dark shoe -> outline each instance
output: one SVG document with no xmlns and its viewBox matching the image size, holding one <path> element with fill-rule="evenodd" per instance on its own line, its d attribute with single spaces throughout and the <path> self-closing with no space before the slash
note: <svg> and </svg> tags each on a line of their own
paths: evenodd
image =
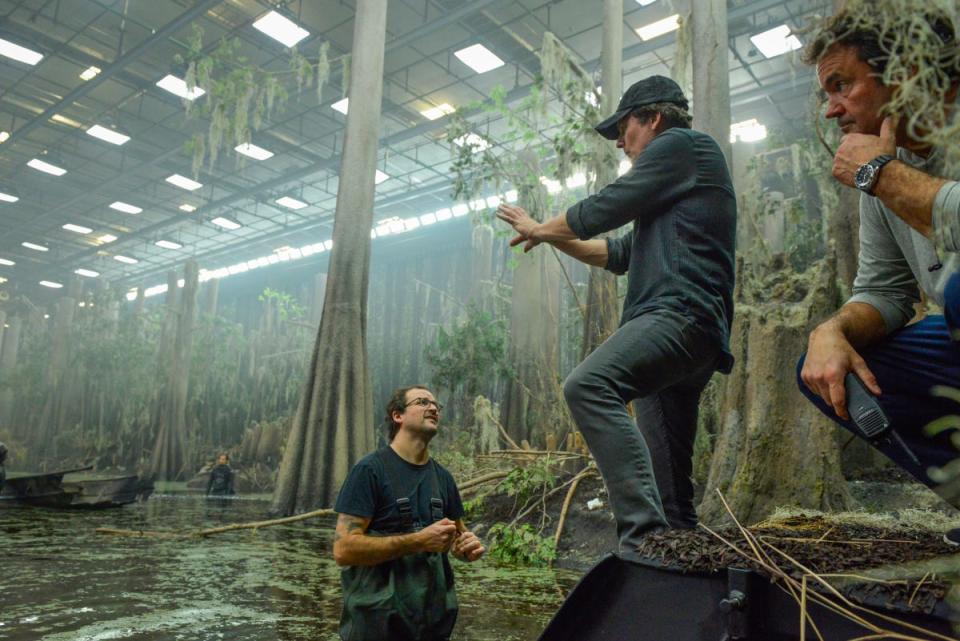
<svg viewBox="0 0 960 641">
<path fill-rule="evenodd" d="M 960 546 L 960 528 L 955 528 L 946 532 L 943 537 L 944 542 L 952 546 Z"/>
</svg>

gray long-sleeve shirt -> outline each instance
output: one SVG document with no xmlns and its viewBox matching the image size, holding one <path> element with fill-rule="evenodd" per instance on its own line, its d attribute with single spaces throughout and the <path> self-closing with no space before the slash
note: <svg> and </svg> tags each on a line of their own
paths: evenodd
<svg viewBox="0 0 960 641">
<path fill-rule="evenodd" d="M 938 191 L 933 208 L 934 239 L 929 239 L 911 227 L 878 199 L 863 193 L 860 198 L 860 249 L 857 275 L 849 301 L 866 303 L 877 309 L 883 318 L 889 333 L 903 326 L 914 316 L 914 303 L 919 302 L 921 290 L 941 307 L 944 303 L 943 290 L 949 277 L 960 268 L 957 252 L 960 251 L 960 182 L 949 182 Z M 930 175 L 943 176 L 943 150 L 935 150 L 926 159 L 902 148 L 898 148 L 897 155 L 899 160 Z"/>
<path fill-rule="evenodd" d="M 735 272 L 736 199 L 726 163 L 718 144 L 706 134 L 689 129 L 671 128 L 657 135 L 642 152 L 627 173 L 595 194 L 571 206 L 566 214 L 567 224 L 582 240 L 633 222 L 632 233 L 608 240 L 608 270 L 618 274 L 627 274 L 628 284 L 621 324 L 650 311 L 661 309 L 672 310 L 697 321 L 707 331 L 713 332 L 722 346 L 724 357 L 718 366 L 721 371 L 729 371 L 732 364 L 728 343 L 733 314 L 733 293 Z"/>
</svg>

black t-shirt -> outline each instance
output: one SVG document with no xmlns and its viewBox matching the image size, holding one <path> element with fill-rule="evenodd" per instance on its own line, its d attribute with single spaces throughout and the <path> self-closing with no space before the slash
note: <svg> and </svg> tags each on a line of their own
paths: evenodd
<svg viewBox="0 0 960 641">
<path fill-rule="evenodd" d="M 368 530 L 381 533 L 398 533 L 409 531 L 403 527 L 396 499 L 407 498 L 410 502 L 415 529 L 421 529 L 438 519 L 432 519 L 431 498 L 438 498 L 442 503 L 443 517 L 455 520 L 462 518 L 464 511 L 460 495 L 452 475 L 439 464 L 432 460 L 423 465 L 408 463 L 388 446 L 361 459 L 352 469 L 342 486 L 335 505 L 335 512 L 372 519 Z"/>
<path fill-rule="evenodd" d="M 701 326 L 715 335 L 724 352 L 717 369 L 729 373 L 732 363 L 728 343 L 733 314 L 733 295 L 735 271 L 736 199 L 724 156 L 715 141 L 707 135 L 690 129 L 672 128 L 657 135 L 642 152 L 627 173 L 595 194 L 569 207 L 565 220 L 580 239 L 587 239 L 633 222 L 632 232 L 618 238 L 608 238 L 608 270 L 629 277 L 621 324 L 654 310 L 667 309 L 698 321 Z"/>
</svg>

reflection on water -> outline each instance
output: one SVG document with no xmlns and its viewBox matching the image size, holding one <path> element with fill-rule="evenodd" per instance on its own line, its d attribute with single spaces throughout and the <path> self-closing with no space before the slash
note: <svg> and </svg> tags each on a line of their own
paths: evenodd
<svg viewBox="0 0 960 641">
<path fill-rule="evenodd" d="M 58 641 L 166 640 L 311 641 L 335 640 L 341 602 L 338 570 L 331 557 L 332 520 L 321 520 L 225 534 L 201 540 L 114 537 L 95 534 L 95 527 L 148 530 L 201 528 L 266 518 L 267 501 L 241 500 L 209 503 L 199 496 L 160 495 L 142 504 L 111 510 L 87 512 L 23 508 L 0 510 L 0 639 Z M 502 569 L 483 561 L 470 565 L 454 562 L 462 611 L 453 637 L 458 641 L 518 641 L 536 638 L 578 576 L 564 571 Z"/>
</svg>

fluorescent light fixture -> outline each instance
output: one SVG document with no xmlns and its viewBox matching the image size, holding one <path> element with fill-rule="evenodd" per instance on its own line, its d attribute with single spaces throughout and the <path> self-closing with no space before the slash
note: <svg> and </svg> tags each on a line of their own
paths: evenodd
<svg viewBox="0 0 960 641">
<path fill-rule="evenodd" d="M 15 261 L 10 260 L 5 258 L 0 258 L 0 265 L 9 266 L 13 266 L 16 264 Z"/>
<path fill-rule="evenodd" d="M 348 112 L 349 98 L 344 98 L 336 102 L 331 105 L 331 108 L 344 114 L 345 116 Z"/>
<path fill-rule="evenodd" d="M 52 121 L 69 126 L 74 128 L 78 128 L 82 127 L 81 123 L 75 120 L 60 114 L 55 114 L 50 117 Z"/>
<path fill-rule="evenodd" d="M 454 112 L 456 109 L 447 103 L 443 103 L 437 106 L 429 108 L 419 112 L 427 119 L 432 121 L 441 118 Z"/>
<path fill-rule="evenodd" d="M 405 231 L 410 231 L 420 227 L 420 223 L 419 218 L 415 217 L 405 219 L 402 221 Z"/>
<path fill-rule="evenodd" d="M 95 239 L 102 244 L 106 244 L 117 240 L 117 236 L 110 234 L 104 234 Z"/>
<path fill-rule="evenodd" d="M 48 251 L 49 249 L 48 247 L 30 242 L 29 241 L 25 241 L 21 243 L 23 247 L 37 251 L 44 252 Z"/>
<path fill-rule="evenodd" d="M 278 41 L 288 47 L 293 47 L 300 41 L 310 35 L 310 32 L 302 28 L 294 22 L 282 15 L 274 11 L 270 11 L 252 24 L 252 26 L 268 36 Z"/>
<path fill-rule="evenodd" d="M 133 214 L 138 214 L 142 212 L 142 208 L 120 201 L 115 201 L 108 206 L 111 208 L 120 211 L 124 213 Z"/>
<path fill-rule="evenodd" d="M 497 208 L 501 204 L 502 200 L 500 196 L 495 195 L 487 198 L 486 201 L 486 206 L 489 208 Z"/>
<path fill-rule="evenodd" d="M 455 217 L 461 217 L 469 213 L 469 206 L 463 203 L 458 203 L 451 208 L 452 215 Z"/>
<path fill-rule="evenodd" d="M 156 83 L 157 86 L 183 99 L 191 101 L 205 94 L 205 90 L 196 85 L 192 90 L 188 91 L 187 86 L 184 80 L 169 74 Z"/>
<path fill-rule="evenodd" d="M 333 243 L 332 239 L 327 239 L 329 240 L 323 241 L 323 245 L 325 249 L 329 250 L 332 249 Z"/>
<path fill-rule="evenodd" d="M 651 40 L 655 38 L 675 30 L 679 29 L 679 14 L 675 14 L 671 16 L 636 29 L 636 32 L 641 39 L 645 41 Z"/>
<path fill-rule="evenodd" d="M 256 160 L 265 160 L 274 156 L 274 153 L 251 143 L 244 143 L 234 147 L 235 151 L 241 154 L 255 159 Z"/>
<path fill-rule="evenodd" d="M 164 179 L 168 182 L 183 189 L 191 191 L 201 188 L 203 185 L 200 183 L 192 180 L 179 174 L 174 174 Z"/>
<path fill-rule="evenodd" d="M 14 43 L 4 39 L 0 38 L 0 55 L 31 65 L 36 65 L 44 56 L 40 53 Z"/>
<path fill-rule="evenodd" d="M 38 283 L 45 287 L 56 289 L 62 288 L 64 286 L 60 283 L 52 281 L 43 280 Z"/>
<path fill-rule="evenodd" d="M 437 218 L 435 213 L 428 213 L 420 216 L 420 221 L 422 225 L 429 225 L 433 224 L 437 222 Z"/>
<path fill-rule="evenodd" d="M 478 73 L 484 73 L 504 65 L 504 61 L 497 56 L 492 52 L 481 44 L 476 44 L 455 52 L 454 55 L 465 64 Z"/>
<path fill-rule="evenodd" d="M 67 170 L 37 158 L 33 158 L 26 164 L 30 167 L 43 172 L 56 176 L 61 176 L 68 172 Z"/>
<path fill-rule="evenodd" d="M 65 230 L 70 231 L 81 234 L 88 234 L 92 232 L 92 229 L 87 227 L 70 223 L 66 223 L 61 227 Z"/>
<path fill-rule="evenodd" d="M 298 210 L 304 208 L 308 206 L 308 204 L 297 199 L 289 196 L 285 196 L 275 200 L 276 203 L 280 205 L 291 209 Z"/>
<path fill-rule="evenodd" d="M 211 220 L 212 223 L 224 229 L 230 230 L 234 230 L 238 229 L 242 227 L 239 223 L 224 217 L 217 217 Z"/>
<path fill-rule="evenodd" d="M 764 139 L 767 135 L 767 128 L 755 118 L 731 124 L 730 129 L 730 139 L 731 143 L 739 141 L 751 143 Z"/>
<path fill-rule="evenodd" d="M 19 197 L 15 195 L 0 191 L 0 201 L 12 203 L 19 201 Z"/>
<path fill-rule="evenodd" d="M 10 135 L 9 131 L 0 131 L 0 145 L 4 142 L 9 139 Z"/>
<path fill-rule="evenodd" d="M 8 279 L 3 277 L 0 277 L 0 284 L 2 284 L 8 282 Z M 4 324 L 4 328 L 9 328 L 9 326 L 8 324 Z"/>
<path fill-rule="evenodd" d="M 82 72 L 79 76 L 82 80 L 87 81 L 91 80 L 98 75 L 101 71 L 101 69 L 95 66 L 90 66 Z"/>
<path fill-rule="evenodd" d="M 504 200 L 510 203 L 517 202 L 519 195 L 517 190 L 508 190 L 504 195 Z"/>
<path fill-rule="evenodd" d="M 136 264 L 139 262 L 137 259 L 123 255 L 118 254 L 113 256 L 114 259 L 120 262 L 127 264 Z"/>
<path fill-rule="evenodd" d="M 162 239 L 155 242 L 156 246 L 167 249 L 180 249 L 183 247 L 182 244 L 172 241 Z"/>
<path fill-rule="evenodd" d="M 802 44 L 799 40 L 796 35 L 792 35 L 789 26 L 784 24 L 750 37 L 750 40 L 757 49 L 767 58 L 772 58 L 797 49 L 801 48 Z"/>
<path fill-rule="evenodd" d="M 99 125 L 95 125 L 86 130 L 86 133 L 94 137 L 115 145 L 122 145 L 129 141 L 130 137 L 111 129 Z"/>
<path fill-rule="evenodd" d="M 194 206 L 186 203 L 179 206 L 179 209 L 185 212 L 190 213 L 194 212 L 197 208 Z"/>
<path fill-rule="evenodd" d="M 79 275 L 86 277 L 97 277 L 101 274 L 96 271 L 83 268 L 78 268 L 73 272 Z"/>
<path fill-rule="evenodd" d="M 657 0 L 636 0 L 637 3 L 642 6 L 647 6 L 655 2 Z"/>
<path fill-rule="evenodd" d="M 375 184 L 378 185 L 390 178 L 390 176 L 378 169 L 377 169 L 375 173 Z"/>
<path fill-rule="evenodd" d="M 436 210 L 435 214 L 437 221 L 444 221 L 452 218 L 452 213 L 451 209 L 447 208 L 442 208 L 444 209 Z"/>
<path fill-rule="evenodd" d="M 466 146 L 473 148 L 477 152 L 481 152 L 487 149 L 491 146 L 487 140 L 478 134 L 474 133 L 467 133 L 453 140 L 454 144 L 461 147 Z"/>
</svg>

